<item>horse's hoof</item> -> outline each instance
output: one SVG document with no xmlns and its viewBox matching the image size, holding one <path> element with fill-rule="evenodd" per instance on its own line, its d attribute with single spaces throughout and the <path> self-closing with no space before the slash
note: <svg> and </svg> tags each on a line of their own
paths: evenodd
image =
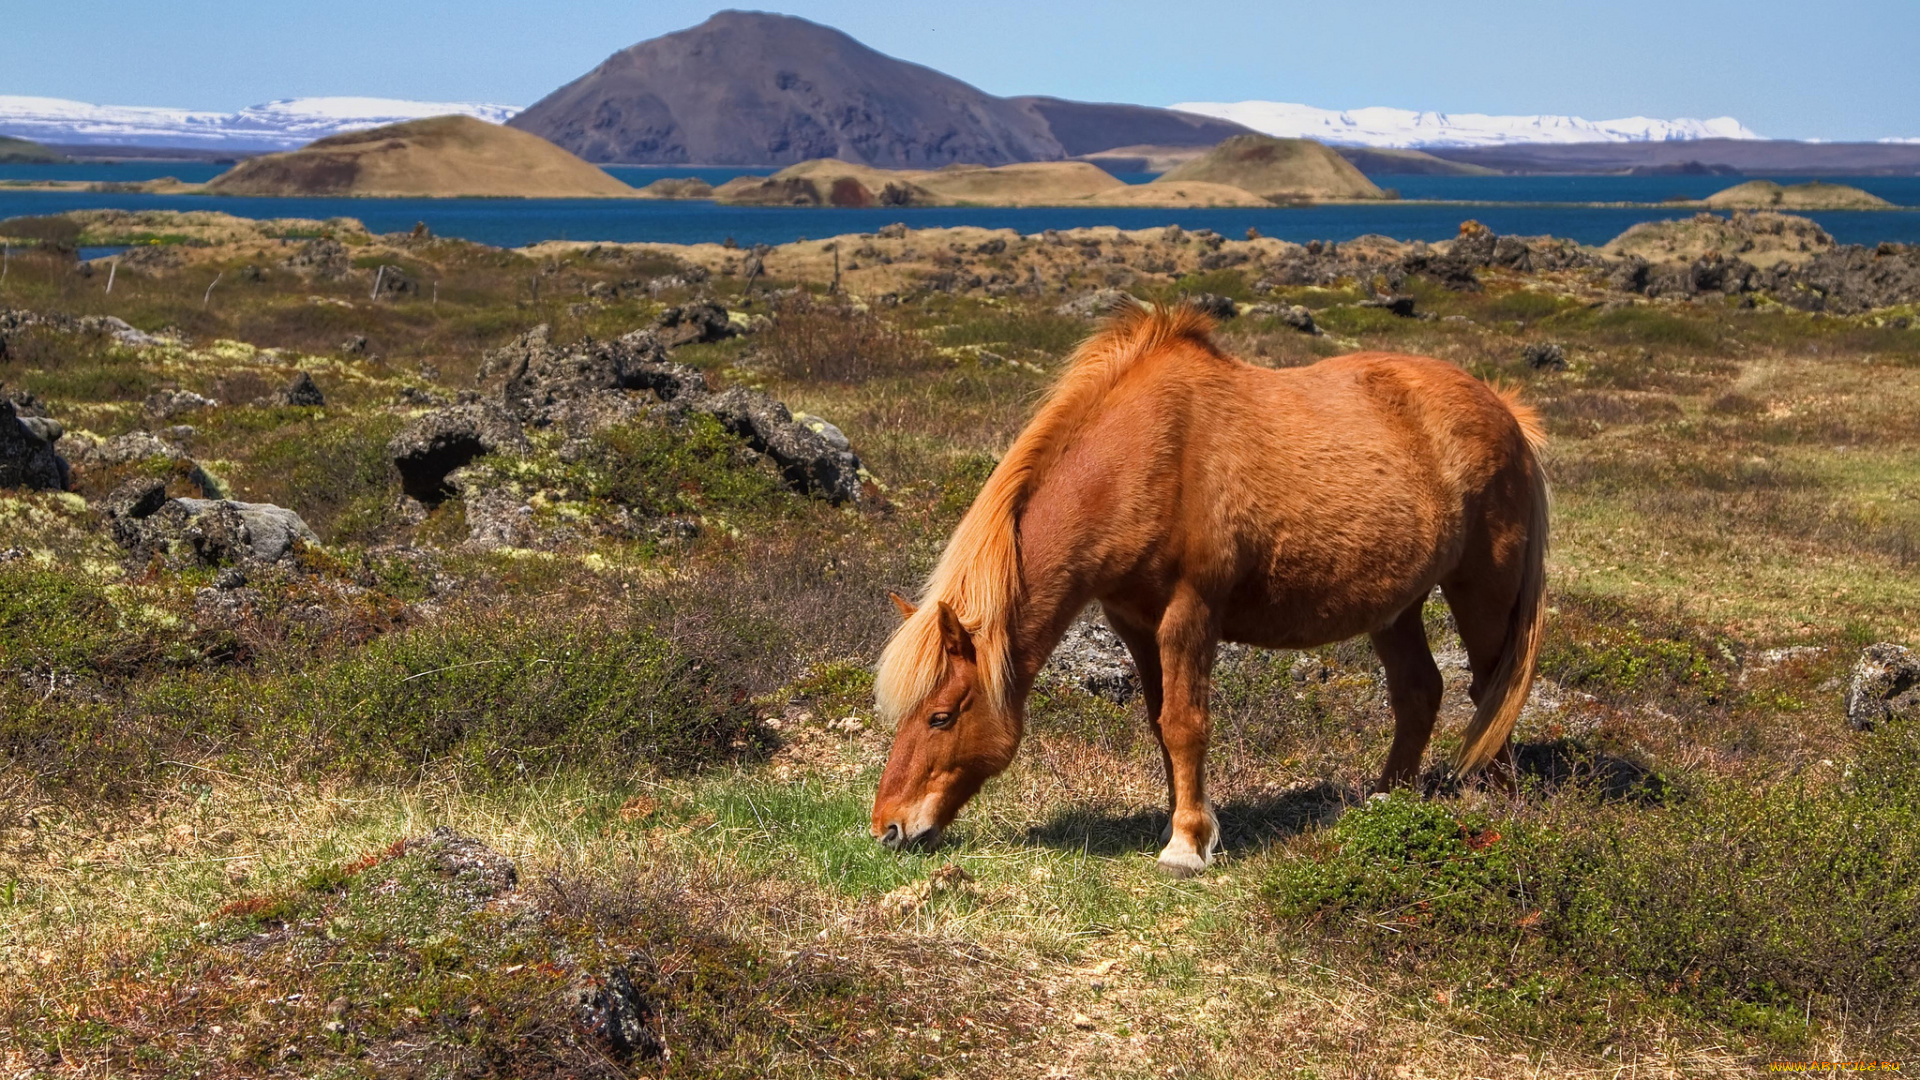
<svg viewBox="0 0 1920 1080">
<path fill-rule="evenodd" d="M 1202 873 L 1207 869 L 1208 861 L 1200 855 L 1190 851 L 1184 852 L 1163 852 L 1159 857 L 1157 866 L 1160 871 L 1174 878 L 1190 878 Z"/>
</svg>

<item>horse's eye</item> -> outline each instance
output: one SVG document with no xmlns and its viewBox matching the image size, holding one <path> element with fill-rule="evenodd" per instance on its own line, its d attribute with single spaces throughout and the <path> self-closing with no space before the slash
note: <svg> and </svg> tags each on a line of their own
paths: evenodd
<svg viewBox="0 0 1920 1080">
<path fill-rule="evenodd" d="M 943 729 L 951 726 L 956 716 L 953 712 L 934 712 L 929 718 L 929 726 L 936 729 Z"/>
</svg>

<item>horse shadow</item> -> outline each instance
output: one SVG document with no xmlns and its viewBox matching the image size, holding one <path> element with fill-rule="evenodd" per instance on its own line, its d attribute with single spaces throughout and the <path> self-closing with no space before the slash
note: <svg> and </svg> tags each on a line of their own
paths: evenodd
<svg viewBox="0 0 1920 1080">
<path fill-rule="evenodd" d="M 1326 780 L 1308 787 L 1231 798 L 1215 806 L 1224 850 L 1245 853 L 1262 850 L 1316 826 L 1327 824 L 1362 796 Z M 1108 808 L 1080 806 L 1063 809 L 1047 821 L 1026 831 L 1026 843 L 1059 850 L 1111 857 L 1159 850 L 1169 814 L 1164 808 L 1142 807 L 1119 813 Z"/>
</svg>

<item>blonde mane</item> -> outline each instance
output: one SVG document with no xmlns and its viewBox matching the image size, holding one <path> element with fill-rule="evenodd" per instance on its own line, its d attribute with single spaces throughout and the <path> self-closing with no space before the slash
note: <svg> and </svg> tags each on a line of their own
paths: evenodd
<svg viewBox="0 0 1920 1080">
<path fill-rule="evenodd" d="M 937 610 L 939 602 L 949 606 L 973 635 L 988 711 L 1003 719 L 1011 717 L 1012 665 L 1010 627 L 1022 598 L 1017 522 L 1028 498 L 1053 462 L 1123 374 L 1140 359 L 1182 339 L 1213 351 L 1208 336 L 1214 324 L 1205 314 L 1189 306 L 1145 308 L 1130 304 L 1075 350 L 1068 367 L 994 471 L 960 523 L 924 587 L 917 611 L 900 626 L 881 656 L 876 673 L 875 695 L 881 716 L 893 723 L 932 692 L 947 672 Z"/>
</svg>

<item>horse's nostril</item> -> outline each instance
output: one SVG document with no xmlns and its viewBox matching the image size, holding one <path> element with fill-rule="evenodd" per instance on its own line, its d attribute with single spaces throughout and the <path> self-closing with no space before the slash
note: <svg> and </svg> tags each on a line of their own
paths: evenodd
<svg viewBox="0 0 1920 1080">
<path fill-rule="evenodd" d="M 901 844 L 902 831 L 898 822 L 889 825 L 881 840 L 884 845 L 890 848 L 896 848 Z"/>
</svg>

